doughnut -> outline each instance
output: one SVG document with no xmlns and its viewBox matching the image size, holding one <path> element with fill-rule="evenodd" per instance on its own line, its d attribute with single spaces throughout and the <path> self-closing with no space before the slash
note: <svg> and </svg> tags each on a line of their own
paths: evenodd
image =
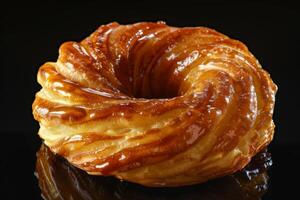
<svg viewBox="0 0 300 200">
<path fill-rule="evenodd" d="M 162 22 L 144 22 L 127 25 L 121 25 L 116 22 L 101 26 L 92 34 L 80 42 L 65 42 L 60 47 L 57 62 L 47 62 L 39 68 L 37 79 L 42 88 L 36 95 L 32 106 L 34 118 L 39 122 L 40 128 L 38 133 L 47 147 L 54 153 L 63 157 L 74 166 L 94 175 L 110 176 L 151 187 L 172 187 L 196 184 L 233 173 L 244 168 L 257 153 L 263 149 L 272 141 L 274 133 L 273 113 L 277 88 L 271 78 L 244 44 L 212 29 L 204 27 L 186 27 L 182 28 L 169 26 Z"/>
</svg>

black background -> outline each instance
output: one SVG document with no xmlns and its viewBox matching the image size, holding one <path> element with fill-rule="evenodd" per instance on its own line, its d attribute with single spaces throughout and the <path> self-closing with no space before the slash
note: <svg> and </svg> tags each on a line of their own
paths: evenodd
<svg viewBox="0 0 300 200">
<path fill-rule="evenodd" d="M 55 1 L 39 3 L 17 2 L 10 2 L 5 5 L 1 5 L 0 38 L 1 51 L 0 80 L 0 100 L 1 110 L 0 133 L 1 137 L 0 148 L 1 157 L 0 164 L 1 180 L 0 195 L 4 195 L 5 199 L 18 199 L 23 198 L 40 199 L 36 180 L 33 175 L 35 160 L 35 154 L 41 143 L 37 135 L 38 123 L 34 121 L 31 112 L 31 105 L 34 99 L 34 95 L 40 88 L 36 81 L 37 70 L 45 61 L 55 61 L 58 55 L 58 49 L 60 44 L 65 41 L 79 41 L 87 36 L 101 25 L 114 21 L 125 24 L 143 21 L 165 21 L 168 25 L 177 26 L 206 26 L 217 30 L 231 37 L 244 42 L 258 59 L 263 67 L 270 73 L 272 78 L 279 88 L 276 97 L 276 105 L 274 115 L 274 119 L 276 126 L 275 138 L 271 146 L 274 162 L 274 166 L 271 172 L 271 181 L 270 190 L 264 198 L 273 199 L 282 195 L 292 195 L 296 187 L 292 182 L 298 175 L 300 155 L 299 111 L 299 79 L 300 11 L 296 4 L 291 1 L 225 1 L 220 0 L 194 1 L 187 0 L 173 1 L 144 0 L 136 1 L 118 1 L 107 0 L 103 1 L 65 2 Z"/>
</svg>

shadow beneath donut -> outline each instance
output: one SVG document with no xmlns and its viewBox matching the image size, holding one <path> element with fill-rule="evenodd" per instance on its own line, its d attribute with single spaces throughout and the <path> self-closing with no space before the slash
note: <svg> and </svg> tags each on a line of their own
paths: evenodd
<svg viewBox="0 0 300 200">
<path fill-rule="evenodd" d="M 112 177 L 93 176 L 87 174 L 83 171 L 74 167 L 63 158 L 53 154 L 46 145 L 42 145 L 37 154 L 36 175 L 39 180 L 39 184 L 43 198 L 49 200 L 94 200 L 96 199 L 105 200 L 191 200 L 201 199 L 208 200 L 258 200 L 268 190 L 268 180 L 267 169 L 273 164 L 269 153 L 265 150 L 261 152 L 253 158 L 250 164 L 243 170 L 232 175 L 217 179 L 203 184 L 174 188 L 150 188 L 120 180 Z"/>
</svg>

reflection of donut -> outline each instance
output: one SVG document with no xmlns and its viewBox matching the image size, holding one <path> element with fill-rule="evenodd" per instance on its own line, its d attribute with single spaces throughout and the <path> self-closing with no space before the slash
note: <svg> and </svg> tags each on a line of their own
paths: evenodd
<svg viewBox="0 0 300 200">
<path fill-rule="evenodd" d="M 265 152 L 259 153 L 243 171 L 207 183 L 177 188 L 149 188 L 119 180 L 112 177 L 92 176 L 87 174 L 71 165 L 64 159 L 55 155 L 43 144 L 37 155 L 36 174 L 39 180 L 39 185 L 43 196 L 45 200 L 91 200 L 95 199 L 108 200 L 159 200 L 163 199 L 170 200 L 196 200 L 203 199 L 226 200 L 250 200 L 259 199 L 266 191 L 268 187 L 268 176 L 266 170 L 271 163 L 271 159 L 269 154 Z"/>
<path fill-rule="evenodd" d="M 242 43 L 210 29 L 201 27 L 193 28 L 180 28 L 170 27 L 161 22 L 157 23 L 139 23 L 125 26 L 114 23 L 102 26 L 90 36 L 79 43 L 66 41 L 60 48 L 59 57 L 56 63 L 49 62 L 40 67 L 37 79 L 43 88 L 37 93 L 33 108 L 34 118 L 40 122 L 39 134 L 52 151 L 65 157 L 69 162 L 91 174 L 108 175 L 150 186 L 178 186 L 198 183 L 234 172 L 243 168 L 255 154 L 272 140 L 274 129 L 272 118 L 276 88 L 270 77 L 261 67 L 255 58 Z"/>
</svg>

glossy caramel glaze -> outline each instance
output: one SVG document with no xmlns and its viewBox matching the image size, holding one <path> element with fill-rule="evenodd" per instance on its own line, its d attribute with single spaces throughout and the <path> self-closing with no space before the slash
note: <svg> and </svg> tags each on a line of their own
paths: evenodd
<svg viewBox="0 0 300 200">
<path fill-rule="evenodd" d="M 53 154 L 44 144 L 37 154 L 36 173 L 43 198 L 47 200 L 125 200 L 197 200 L 201 199 L 218 200 L 258 200 L 268 190 L 268 180 L 267 169 L 272 163 L 270 155 L 266 150 L 259 153 L 254 158 L 243 170 L 232 175 L 224 177 L 202 184 L 177 188 L 153 188 L 145 187 L 116 179 L 112 177 L 94 176 L 87 174 L 83 171 L 74 167 L 67 161 L 61 157 Z"/>
<path fill-rule="evenodd" d="M 120 25 L 116 23 L 101 26 L 92 34 L 81 42 L 67 42 L 61 45 L 57 62 L 48 62 L 41 66 L 38 73 L 38 81 L 42 86 L 33 104 L 33 115 L 40 123 L 39 135 L 51 150 L 66 158 L 69 162 L 91 174 L 100 175 L 113 175 L 119 178 L 149 186 L 159 187 L 187 185 L 203 182 L 213 178 L 230 174 L 243 168 L 255 154 L 267 145 L 273 139 L 274 127 L 272 117 L 275 99 L 276 87 L 268 73 L 263 70 L 258 62 L 245 45 L 213 30 L 204 27 L 182 28 L 171 27 L 161 22 L 156 23 L 138 23 L 130 25 Z"/>
</svg>

